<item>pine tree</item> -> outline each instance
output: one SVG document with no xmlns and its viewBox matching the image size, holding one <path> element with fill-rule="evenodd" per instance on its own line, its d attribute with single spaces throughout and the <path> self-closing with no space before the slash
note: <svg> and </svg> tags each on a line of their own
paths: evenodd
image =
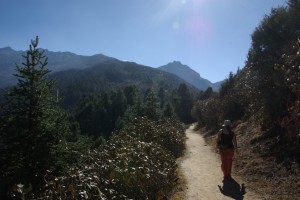
<svg viewBox="0 0 300 200">
<path fill-rule="evenodd" d="M 143 114 L 153 120 L 158 120 L 160 116 L 159 112 L 159 108 L 157 104 L 157 98 L 154 92 L 150 89 L 148 89 L 145 94 L 144 96 L 143 109 Z"/>
<path fill-rule="evenodd" d="M 43 51 L 37 48 L 38 44 L 38 36 L 36 39 L 32 40 L 26 55 L 23 56 L 25 60 L 22 64 L 24 66 L 16 66 L 17 73 L 15 75 L 18 79 L 18 83 L 10 92 L 5 95 L 5 102 L 1 107 L 1 127 L 0 125 L 1 138 L 3 145 L 0 144 L 2 161 L 0 170 L 1 178 L 0 187 L 5 184 L 7 186 L 18 183 L 28 184 L 32 184 L 33 187 L 40 183 L 47 169 L 55 170 L 54 166 L 56 161 L 53 152 L 57 150 L 56 147 L 65 134 L 69 132 L 69 127 L 67 120 L 66 113 L 59 109 L 58 104 L 58 99 L 55 95 L 54 85 L 54 81 L 50 80 L 45 77 L 50 71 L 45 67 L 48 63 Z"/>
<path fill-rule="evenodd" d="M 165 102 L 165 92 L 163 88 L 160 88 L 158 92 L 158 96 L 160 101 L 160 109 L 163 109 Z"/>
<path fill-rule="evenodd" d="M 178 88 L 174 93 L 172 102 L 175 110 L 175 112 L 181 121 L 185 123 L 189 123 L 193 122 L 192 115 L 191 117 L 191 112 L 193 105 L 193 99 L 192 95 L 189 90 L 185 83 L 181 83 Z"/>
<path fill-rule="evenodd" d="M 175 116 L 175 115 L 172 105 L 169 103 L 167 103 L 164 110 L 163 111 L 163 117 L 167 118 L 171 118 Z"/>
</svg>

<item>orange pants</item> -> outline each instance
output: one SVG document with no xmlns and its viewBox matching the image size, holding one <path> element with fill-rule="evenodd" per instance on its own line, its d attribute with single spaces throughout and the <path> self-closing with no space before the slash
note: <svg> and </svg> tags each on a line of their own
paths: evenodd
<svg viewBox="0 0 300 200">
<path fill-rule="evenodd" d="M 231 176 L 232 162 L 234 154 L 234 149 L 227 149 L 223 150 L 220 150 L 221 161 L 221 163 L 222 161 L 221 168 L 223 172 L 224 177 Z"/>
</svg>

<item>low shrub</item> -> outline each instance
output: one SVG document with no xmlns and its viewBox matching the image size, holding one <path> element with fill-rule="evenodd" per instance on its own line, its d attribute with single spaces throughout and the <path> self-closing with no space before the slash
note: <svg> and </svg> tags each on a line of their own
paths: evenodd
<svg viewBox="0 0 300 200">
<path fill-rule="evenodd" d="M 30 193 L 30 199 L 130 199 L 167 199 L 167 196 L 176 183 L 177 175 L 176 173 L 177 165 L 174 159 L 182 154 L 184 147 L 184 128 L 180 123 L 175 120 L 170 119 L 163 122 L 154 122 L 146 118 L 137 118 L 125 128 L 113 134 L 108 142 L 82 156 L 82 162 L 73 167 L 68 167 L 63 175 L 58 177 L 50 172 L 45 175 L 46 185 L 34 195 Z M 22 197 L 22 188 L 19 187 L 16 191 Z"/>
<path fill-rule="evenodd" d="M 161 146 L 165 149 L 171 152 L 171 154 L 177 158 L 181 156 L 185 147 L 185 137 L 184 133 L 185 129 L 184 125 L 177 120 L 172 118 L 166 119 L 160 122 L 152 121 L 145 117 L 135 119 L 126 127 L 112 137 L 112 140 L 117 137 L 121 137 L 124 139 L 138 138 L 140 141 L 149 142 L 153 142 Z"/>
</svg>

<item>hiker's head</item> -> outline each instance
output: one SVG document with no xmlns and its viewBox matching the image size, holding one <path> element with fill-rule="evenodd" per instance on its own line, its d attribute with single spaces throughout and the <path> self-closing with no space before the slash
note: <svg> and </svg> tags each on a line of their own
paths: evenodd
<svg viewBox="0 0 300 200">
<path fill-rule="evenodd" d="M 223 125 L 222 126 L 227 128 L 231 128 L 231 121 L 229 120 L 225 120 Z"/>
</svg>

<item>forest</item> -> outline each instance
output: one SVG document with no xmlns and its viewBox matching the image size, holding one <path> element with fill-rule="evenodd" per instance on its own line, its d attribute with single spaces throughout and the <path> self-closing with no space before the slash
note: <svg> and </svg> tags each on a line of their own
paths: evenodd
<svg viewBox="0 0 300 200">
<path fill-rule="evenodd" d="M 205 126 L 215 134 L 223 119 L 229 119 L 233 120 L 241 141 L 241 148 L 248 153 L 244 155 L 245 159 L 238 164 L 245 177 L 249 180 L 256 178 L 258 179 L 252 181 L 258 186 L 261 181 L 261 187 L 271 186 L 267 190 L 274 195 L 274 199 L 295 199 L 299 198 L 299 192 L 300 156 L 300 81 L 300 3 L 296 0 L 290 0 L 286 7 L 273 8 L 270 14 L 266 15 L 251 35 L 252 41 L 244 67 L 235 73 L 230 72 L 227 78 L 221 87 L 218 93 L 209 92 L 205 97 L 197 100 L 192 110 L 193 117 L 197 119 L 199 126 Z"/>
<path fill-rule="evenodd" d="M 1 133 L 1 198 L 6 199 L 124 199 L 130 198 L 149 199 L 165 198 L 175 184 L 177 167 L 175 159 L 182 155 L 184 147 L 184 123 L 192 123 L 190 111 L 193 105 L 193 96 L 188 87 L 183 83 L 173 90 L 171 96 L 165 95 L 165 88 L 161 88 L 156 91 L 150 88 L 143 92 L 135 85 L 126 84 L 113 87 L 109 87 L 105 90 L 77 95 L 79 99 L 68 103 L 69 106 L 63 106 L 61 96 L 55 84 L 56 80 L 47 76 L 51 70 L 47 69 L 48 59 L 42 50 L 38 48 L 39 37 L 31 41 L 31 43 L 21 66 L 16 66 L 18 82 L 13 88 L 7 89 L 4 93 L 0 111 L 1 121 L 0 129 Z M 118 76 L 111 72 L 112 79 Z M 68 91 L 76 90 L 70 87 Z"/>
<path fill-rule="evenodd" d="M 255 120 L 260 125 L 265 137 L 279 137 L 279 143 L 283 140 L 288 143 L 289 148 L 295 147 L 295 154 L 298 146 L 297 139 L 299 136 L 299 127 L 300 123 L 299 118 L 300 82 L 299 78 L 300 68 L 300 7 L 299 2 L 291 0 L 287 7 L 274 8 L 268 16 L 267 14 L 252 34 L 252 44 L 247 57 L 246 63 L 243 69 L 239 69 L 235 74 L 230 72 L 227 78 L 221 87 L 218 93 L 208 92 L 197 101 L 192 111 L 194 117 L 196 118 L 200 125 L 204 125 L 210 128 L 216 127 L 221 123 L 220 119 L 230 119 L 234 121 L 241 120 Z"/>
<path fill-rule="evenodd" d="M 197 93 L 184 83 L 175 88 L 169 84 L 159 84 L 154 88 L 139 87 L 135 83 L 119 84 L 85 94 L 81 92 L 86 87 L 95 88 L 78 83 L 61 88 L 62 77 L 49 76 L 48 59 L 44 51 L 38 48 L 39 38 L 32 40 L 20 66 L 16 65 L 16 75 L 18 82 L 15 86 L 2 92 L 3 96 L 0 107 L 0 153 L 1 159 L 0 176 L 0 199 L 166 199 L 177 183 L 178 177 L 176 159 L 183 155 L 185 147 L 185 126 L 196 121 L 199 127 L 205 127 L 213 135 L 225 119 L 231 119 L 236 127 L 244 123 L 254 124 L 260 132 L 250 136 L 245 132 L 254 153 L 275 158 L 275 164 L 283 164 L 291 177 L 277 184 L 288 184 L 289 192 L 295 190 L 294 195 L 298 194 L 299 180 L 300 156 L 300 78 L 300 3 L 296 0 L 289 0 L 287 6 L 272 9 L 271 13 L 265 16 L 252 34 L 252 43 L 248 53 L 244 67 L 235 73 L 230 73 L 218 92 L 214 92 L 211 88 Z M 109 75 L 110 79 L 117 79 L 118 70 L 112 70 Z M 81 91 L 77 90 L 78 85 L 83 85 Z M 270 181 L 277 178 L 269 177 Z"/>
</svg>

